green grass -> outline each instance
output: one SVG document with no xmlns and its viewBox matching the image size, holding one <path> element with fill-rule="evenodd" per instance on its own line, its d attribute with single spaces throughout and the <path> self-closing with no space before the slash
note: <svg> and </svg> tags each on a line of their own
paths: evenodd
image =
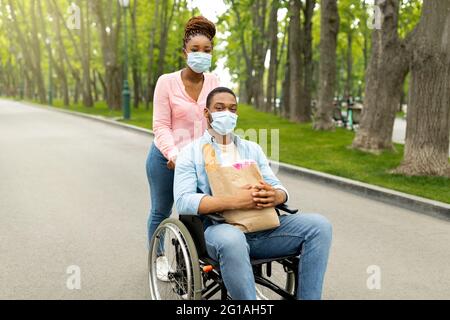
<svg viewBox="0 0 450 320">
<path fill-rule="evenodd" d="M 239 112 L 238 128 L 245 130 L 250 129 L 279 129 L 280 148 L 279 161 L 343 177 L 368 183 L 443 202 L 450 203 L 450 179 L 437 177 L 411 177 L 389 174 L 388 172 L 400 164 L 403 154 L 403 145 L 395 144 L 396 152 L 385 152 L 379 155 L 370 154 L 347 148 L 353 140 L 354 133 L 338 127 L 335 132 L 317 132 L 311 129 L 311 124 L 295 124 L 274 115 L 256 111 L 250 106 L 240 105 Z M 132 119 L 124 122 L 149 129 L 152 125 L 152 109 L 146 110 L 144 106 L 140 106 L 139 109 L 132 109 Z M 65 109 L 108 117 L 121 117 L 121 111 L 110 111 L 105 103 L 97 103 L 94 108 L 88 108 L 78 105 Z M 61 101 L 55 101 L 55 107 L 63 108 Z M 267 149 L 270 154 L 270 130 L 269 133 L 269 145 Z"/>
</svg>

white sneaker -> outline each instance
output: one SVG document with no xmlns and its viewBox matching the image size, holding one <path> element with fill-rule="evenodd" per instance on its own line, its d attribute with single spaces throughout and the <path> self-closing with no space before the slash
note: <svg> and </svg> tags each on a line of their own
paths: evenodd
<svg viewBox="0 0 450 320">
<path fill-rule="evenodd" d="M 169 272 L 174 272 L 172 268 L 169 265 L 169 264 L 168 260 L 166 256 L 161 256 L 157 258 L 156 263 L 157 276 L 158 280 L 166 282 L 169 282 Z"/>
</svg>

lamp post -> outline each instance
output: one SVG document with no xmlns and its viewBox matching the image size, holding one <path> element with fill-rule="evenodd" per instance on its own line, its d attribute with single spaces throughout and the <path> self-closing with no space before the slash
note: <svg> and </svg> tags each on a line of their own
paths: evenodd
<svg viewBox="0 0 450 320">
<path fill-rule="evenodd" d="M 51 42 L 50 38 L 47 38 L 45 41 L 47 45 L 48 49 L 48 57 L 49 71 L 48 86 L 49 84 L 48 93 L 48 103 L 49 105 L 53 105 L 53 96 L 52 85 L 53 87 L 52 78 L 52 64 L 51 53 L 52 55 L 51 48 Z"/>
<path fill-rule="evenodd" d="M 130 4 L 130 0 L 119 0 L 120 5 L 124 10 L 124 42 L 125 40 L 124 47 L 124 77 L 123 81 L 122 100 L 122 105 L 123 117 L 126 121 L 130 119 L 130 93 L 128 79 L 128 45 L 127 22 L 127 10 Z"/>
</svg>

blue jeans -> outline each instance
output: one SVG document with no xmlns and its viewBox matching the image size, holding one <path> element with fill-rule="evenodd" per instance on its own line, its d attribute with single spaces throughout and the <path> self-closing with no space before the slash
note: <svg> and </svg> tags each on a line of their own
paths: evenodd
<svg viewBox="0 0 450 320">
<path fill-rule="evenodd" d="M 324 277 L 327 265 L 332 236 L 332 228 L 330 222 L 322 216 L 317 214 L 297 214 L 297 215 L 280 216 L 280 227 L 273 230 L 245 234 L 237 228 L 227 224 L 216 224 L 206 228 L 205 235 L 208 254 L 219 262 L 224 283 L 231 297 L 237 300 L 256 300 L 255 282 L 250 258 L 257 259 L 274 258 L 291 255 L 300 255 L 300 259 L 298 271 L 298 286 L 297 299 L 306 300 L 321 300 Z"/>
<path fill-rule="evenodd" d="M 167 168 L 167 160 L 156 146 L 152 144 L 146 163 L 146 170 L 150 188 L 151 203 L 151 207 L 147 225 L 148 235 L 148 241 L 150 242 L 153 235 L 160 223 L 171 215 L 174 201 L 173 194 L 173 189 L 174 171 Z"/>
</svg>

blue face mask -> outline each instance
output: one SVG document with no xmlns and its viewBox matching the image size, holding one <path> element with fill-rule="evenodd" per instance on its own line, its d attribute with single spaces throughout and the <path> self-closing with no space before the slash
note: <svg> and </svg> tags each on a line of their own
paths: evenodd
<svg viewBox="0 0 450 320">
<path fill-rule="evenodd" d="M 192 52 L 187 54 L 187 64 L 194 72 L 198 73 L 202 73 L 207 71 L 211 68 L 212 60 L 212 55 L 207 53 L 199 52 Z"/>
<path fill-rule="evenodd" d="M 211 113 L 213 121 L 212 121 L 211 125 L 214 130 L 219 134 L 222 135 L 226 135 L 234 131 L 235 127 L 236 127 L 237 123 L 238 116 L 236 114 L 229 111 L 219 111 L 221 112 L 217 112 Z"/>
</svg>

